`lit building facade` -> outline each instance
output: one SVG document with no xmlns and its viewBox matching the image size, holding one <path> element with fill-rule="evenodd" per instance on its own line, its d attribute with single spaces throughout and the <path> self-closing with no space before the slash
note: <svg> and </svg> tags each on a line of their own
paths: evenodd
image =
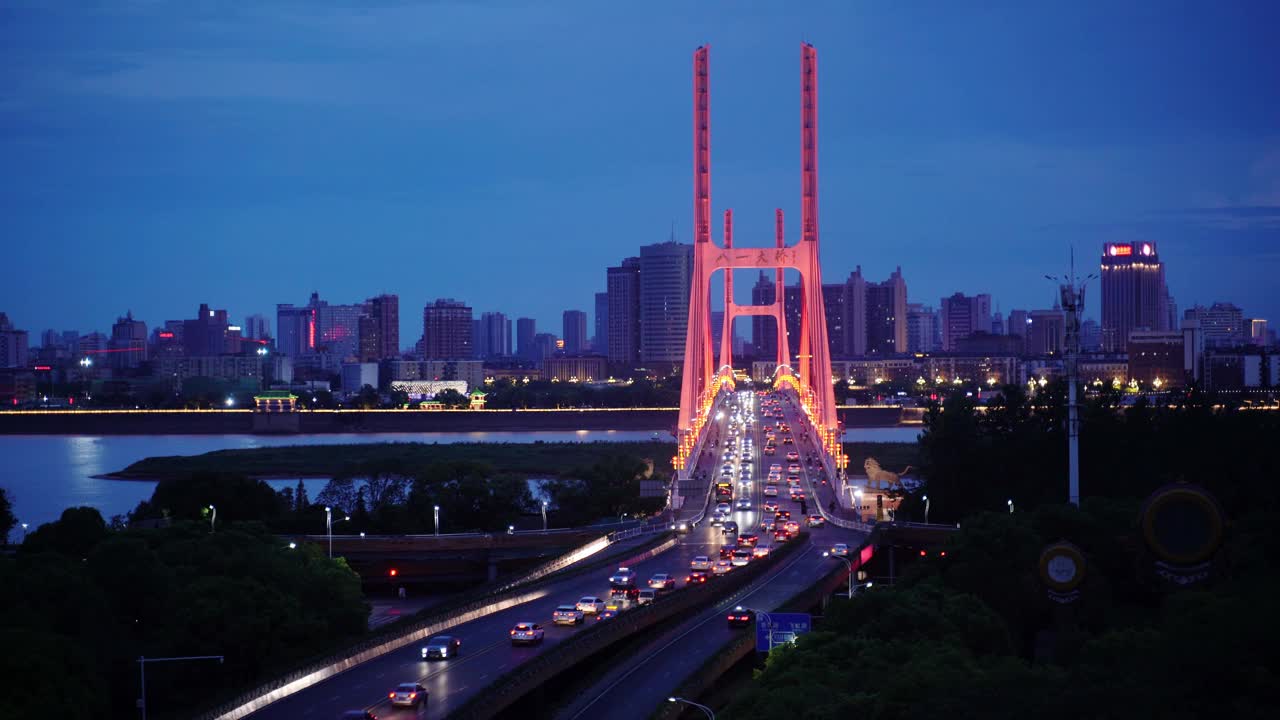
<svg viewBox="0 0 1280 720">
<path fill-rule="evenodd" d="M 1172 300 L 1165 282 L 1165 269 L 1159 258 L 1155 244 L 1150 242 L 1108 243 L 1104 245 L 1101 261 L 1101 284 L 1102 294 L 1101 317 L 1102 349 L 1106 352 L 1124 351 L 1127 346 L 1129 334 L 1135 330 L 1166 331 L 1170 329 L 1169 311 Z"/>
<path fill-rule="evenodd" d="M 977 332 L 991 333 L 991 297 L 987 294 L 968 296 L 958 292 L 951 296 L 941 299 L 941 350 L 950 352 L 956 349 L 959 340 Z M 1015 327 L 1011 321 L 1011 327 Z"/>
<path fill-rule="evenodd" d="M 885 282 L 866 284 L 866 355 L 904 354 L 908 352 L 907 327 L 907 288 L 899 266 Z"/>
<path fill-rule="evenodd" d="M 472 309 L 464 303 L 451 299 L 439 299 L 423 308 L 423 336 L 420 344 L 419 353 L 422 359 L 460 360 L 473 358 L 472 317 Z"/>
<path fill-rule="evenodd" d="M 647 365 L 680 364 L 684 357 L 693 269 L 693 246 L 672 241 L 641 247 L 639 256 L 640 360 Z"/>
<path fill-rule="evenodd" d="M 564 347 L 565 351 L 572 354 L 582 353 L 588 345 L 587 330 L 587 314 L 580 310 L 567 310 L 562 313 Z"/>
</svg>

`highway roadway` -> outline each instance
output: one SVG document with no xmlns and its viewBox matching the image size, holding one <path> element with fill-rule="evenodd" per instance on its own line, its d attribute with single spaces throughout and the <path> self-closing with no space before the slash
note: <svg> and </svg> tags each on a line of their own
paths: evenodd
<svg viewBox="0 0 1280 720">
<path fill-rule="evenodd" d="M 541 598 L 453 628 L 446 632 L 462 640 L 461 653 L 455 658 L 425 662 L 420 657 L 421 643 L 414 643 L 354 668 L 276 702 L 249 716 L 257 720 L 328 720 L 339 718 L 344 711 L 368 708 L 379 718 L 442 718 L 505 673 L 577 632 L 581 628 L 554 626 L 550 618 L 557 605 L 575 603 L 582 596 L 593 595 L 608 598 L 608 578 L 615 570 L 611 567 L 548 585 Z M 714 561 L 723 542 L 721 529 L 705 521 L 683 536 L 677 546 L 653 558 L 632 565 L 641 588 L 653 574 L 668 573 L 679 577 L 681 586 L 694 556 L 707 555 Z M 759 527 L 758 507 L 764 475 L 760 473 L 762 444 L 756 442 L 753 462 L 753 509 L 734 513 L 733 518 L 743 530 Z M 427 705 L 417 710 L 390 707 L 388 695 L 399 683 L 421 683 L 429 692 Z M 518 622 L 540 622 L 545 628 L 545 641 L 541 646 L 512 647 L 508 631 Z M 719 472 L 719 451 L 706 461 L 708 474 L 714 476 Z M 727 438 L 726 428 L 721 428 L 720 438 Z M 729 423 L 729 412 L 721 422 Z M 771 542 L 762 537 L 762 545 Z"/>
<path fill-rule="evenodd" d="M 726 615 L 736 606 L 767 612 L 774 610 L 791 597 L 810 586 L 842 561 L 821 556 L 836 543 L 845 543 L 851 548 L 857 548 L 866 536 L 862 533 L 830 525 L 810 530 L 808 546 L 744 590 L 687 620 L 657 633 L 647 645 L 606 674 L 556 715 L 557 720 L 586 720 L 590 718 L 607 717 L 611 720 L 645 720 L 686 679 L 717 651 L 737 635 L 755 632 L 754 627 L 728 628 Z M 806 452 L 817 452 L 810 447 L 799 451 L 802 479 L 810 496 L 822 487 L 818 477 L 821 467 L 816 464 L 811 468 L 803 462 Z M 793 431 L 796 447 L 804 447 L 800 431 L 799 410 L 783 401 L 782 408 Z M 777 457 L 785 470 L 789 464 L 785 458 L 786 448 L 794 447 L 780 442 L 786 433 L 778 432 L 778 456 L 762 458 L 764 472 Z M 781 509 L 790 509 L 794 518 L 800 517 L 798 502 L 791 501 L 784 493 L 779 499 Z M 766 425 L 777 425 L 779 419 L 757 420 L 757 433 Z M 763 437 L 757 441 L 763 449 Z"/>
</svg>

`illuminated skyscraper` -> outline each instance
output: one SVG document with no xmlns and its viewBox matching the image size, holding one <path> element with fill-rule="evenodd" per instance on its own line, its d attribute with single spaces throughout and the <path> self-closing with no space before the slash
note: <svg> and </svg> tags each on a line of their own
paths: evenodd
<svg viewBox="0 0 1280 720">
<path fill-rule="evenodd" d="M 422 358 L 430 360 L 434 359 L 447 360 L 471 359 L 473 355 L 473 337 L 472 309 L 462 302 L 451 299 L 438 299 L 433 303 L 424 306 L 423 336 L 420 344 L 419 352 Z"/>
<path fill-rule="evenodd" d="M 1102 291 L 1101 324 L 1103 350 L 1107 352 L 1123 352 L 1127 348 L 1129 333 L 1135 330 L 1164 331 L 1171 329 L 1169 315 L 1172 299 L 1165 282 L 1165 272 L 1154 243 L 1150 242 L 1105 243 L 1101 261 L 1101 287 Z"/>
<path fill-rule="evenodd" d="M 641 361 L 647 364 L 681 363 L 684 358 L 693 268 L 693 246 L 672 241 L 641 247 L 639 269 L 640 349 Z"/>
</svg>

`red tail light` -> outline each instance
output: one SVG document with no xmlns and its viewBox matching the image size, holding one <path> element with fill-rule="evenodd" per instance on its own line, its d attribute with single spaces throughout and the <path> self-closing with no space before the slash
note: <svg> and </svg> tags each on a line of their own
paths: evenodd
<svg viewBox="0 0 1280 720">
<path fill-rule="evenodd" d="M 409 694 L 409 699 L 413 700 L 412 699 L 416 698 L 416 692 L 414 692 Z"/>
<path fill-rule="evenodd" d="M 395 692 L 391 692 L 389 695 L 390 700 L 395 698 Z"/>
</svg>

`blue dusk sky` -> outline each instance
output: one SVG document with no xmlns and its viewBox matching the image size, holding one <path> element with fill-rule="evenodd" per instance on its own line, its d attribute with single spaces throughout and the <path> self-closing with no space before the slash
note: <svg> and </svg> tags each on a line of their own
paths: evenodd
<svg viewBox="0 0 1280 720">
<path fill-rule="evenodd" d="M 0 5 L 0 237 L 4 238 L 0 307 L 22 329 L 104 330 L 128 309 L 151 325 L 193 315 L 199 303 L 272 318 L 276 302 L 304 303 L 313 289 L 332 302 L 354 302 L 384 291 L 401 296 L 402 345 L 420 337 L 422 304 L 438 296 L 464 299 L 476 310 L 537 317 L 541 329 L 559 333 L 562 309 L 592 310 L 592 294 L 605 288 L 605 267 L 671 235 L 691 240 L 691 52 L 710 43 L 714 214 L 734 208 L 738 245 L 771 245 L 774 207 L 785 209 L 792 242 L 799 224 L 799 44 L 815 44 L 820 62 L 821 235 L 825 281 L 842 280 L 856 264 L 874 281 L 902 266 L 911 301 L 936 306 L 943 294 L 989 292 L 1002 310 L 1049 307 L 1055 289 L 1042 275 L 1063 273 L 1071 246 L 1085 270 L 1095 267 L 1104 241 L 1155 241 L 1179 308 L 1224 299 L 1280 323 L 1280 2 L 1205 2 L 528 2 L 126 1 L 16 0 Z M 1093 285 L 1087 314 L 1096 317 L 1099 289 Z"/>
</svg>

